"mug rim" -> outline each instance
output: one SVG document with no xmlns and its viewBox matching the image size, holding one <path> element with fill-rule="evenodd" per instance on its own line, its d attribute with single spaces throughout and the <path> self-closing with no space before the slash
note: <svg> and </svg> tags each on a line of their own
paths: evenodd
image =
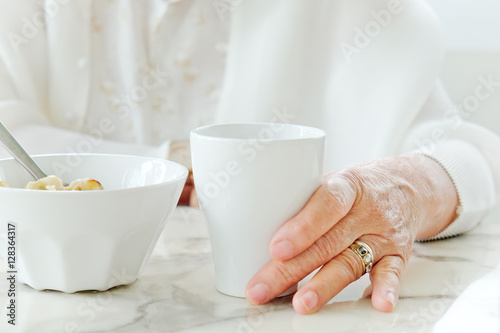
<svg viewBox="0 0 500 333">
<path fill-rule="evenodd" d="M 227 141 L 247 141 L 252 140 L 281 142 L 302 140 L 321 139 L 325 137 L 326 133 L 324 130 L 314 127 L 288 123 L 282 123 L 274 122 L 276 123 L 256 122 L 238 122 L 234 123 L 224 123 L 207 125 L 191 130 L 191 135 L 195 135 L 208 140 Z M 253 138 L 242 135 L 241 137 L 233 136 L 226 136 L 219 134 L 206 132 L 212 130 L 219 128 L 239 126 L 244 127 L 257 127 L 256 133 L 261 129 L 271 128 L 273 125 L 284 126 L 298 130 L 302 130 L 302 133 L 307 135 L 293 137 L 273 138 L 257 137 Z"/>
</svg>

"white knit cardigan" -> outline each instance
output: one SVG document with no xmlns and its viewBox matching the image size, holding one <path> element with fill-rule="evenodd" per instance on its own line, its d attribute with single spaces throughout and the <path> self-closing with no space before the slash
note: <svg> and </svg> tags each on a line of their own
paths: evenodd
<svg viewBox="0 0 500 333">
<path fill-rule="evenodd" d="M 69 152 L 113 152 L 180 159 L 189 155 L 189 151 L 182 148 L 191 128 L 214 122 L 282 121 L 319 127 L 327 130 L 327 169 L 341 168 L 356 162 L 418 150 L 440 162 L 454 182 L 460 200 L 458 219 L 432 239 L 456 235 L 472 229 L 496 203 L 500 192 L 500 139 L 492 132 L 459 118 L 456 106 L 452 105 L 438 80 L 444 52 L 439 24 L 430 9 L 421 0 L 251 0 L 179 0 L 115 1 L 85 0 L 19 1 L 0 0 L 0 119 L 20 140 L 30 153 Z M 485 77 L 462 107 L 471 112 L 500 85 L 490 77 Z"/>
</svg>

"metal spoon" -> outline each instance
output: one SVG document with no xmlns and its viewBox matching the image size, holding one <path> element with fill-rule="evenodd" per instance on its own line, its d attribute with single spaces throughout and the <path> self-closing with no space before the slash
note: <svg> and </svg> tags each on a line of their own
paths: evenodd
<svg viewBox="0 0 500 333">
<path fill-rule="evenodd" d="M 10 153 L 15 159 L 16 161 L 20 163 L 31 176 L 36 180 L 47 177 L 47 175 L 33 160 L 26 152 L 17 141 L 5 127 L 0 121 L 0 141 L 2 144 Z"/>
</svg>

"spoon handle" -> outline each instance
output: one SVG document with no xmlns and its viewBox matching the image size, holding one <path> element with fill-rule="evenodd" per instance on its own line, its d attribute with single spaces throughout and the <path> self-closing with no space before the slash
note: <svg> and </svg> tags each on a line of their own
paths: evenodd
<svg viewBox="0 0 500 333">
<path fill-rule="evenodd" d="M 40 168 L 26 152 L 15 139 L 0 121 L 0 141 L 3 145 L 14 157 L 28 172 L 31 175 L 37 180 L 43 178 L 47 176 L 45 172 L 40 169 Z"/>
</svg>

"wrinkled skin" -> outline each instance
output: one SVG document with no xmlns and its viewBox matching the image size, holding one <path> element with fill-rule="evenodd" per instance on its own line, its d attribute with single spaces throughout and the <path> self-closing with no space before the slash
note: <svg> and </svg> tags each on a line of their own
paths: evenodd
<svg viewBox="0 0 500 333">
<path fill-rule="evenodd" d="M 364 294 L 372 294 L 372 304 L 378 311 L 391 312 L 397 302 L 400 276 L 411 254 L 412 245 L 415 239 L 431 237 L 446 227 L 455 217 L 458 201 L 455 189 L 445 170 L 433 160 L 420 154 L 409 154 L 355 165 L 346 169 L 326 174 L 322 184 L 299 214 L 285 223 L 276 233 L 270 245 L 270 252 L 273 259 L 248 282 L 246 293 L 247 298 L 251 304 L 263 304 L 276 297 L 318 268 L 322 266 L 318 273 L 293 296 L 293 304 L 295 311 L 304 314 L 314 313 L 349 284 L 363 276 L 364 270 L 362 262 L 349 247 L 356 239 L 367 243 L 373 251 L 375 264 L 370 274 L 371 285 Z"/>
</svg>

